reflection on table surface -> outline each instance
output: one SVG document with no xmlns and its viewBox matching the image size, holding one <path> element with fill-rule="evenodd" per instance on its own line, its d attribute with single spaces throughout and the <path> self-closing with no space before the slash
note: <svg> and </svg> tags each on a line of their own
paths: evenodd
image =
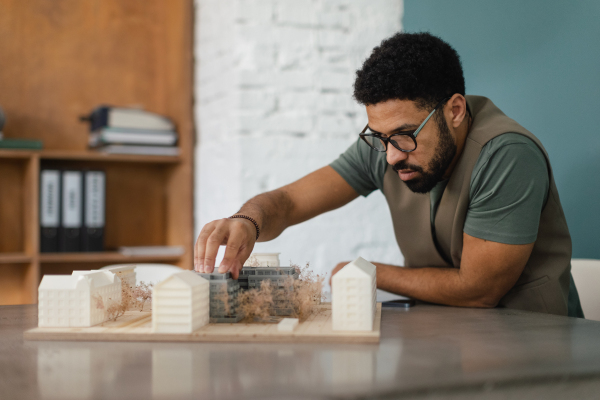
<svg viewBox="0 0 600 400">
<path fill-rule="evenodd" d="M 36 342 L 38 362 L 37 381 L 42 398 L 52 399 L 89 398 L 101 393 L 109 398 L 124 390 L 136 392 L 131 395 L 154 399 L 191 397 L 195 394 L 202 394 L 208 398 L 238 398 L 240 394 L 262 396 L 273 389 L 300 394 L 310 392 L 319 388 L 344 388 L 349 392 L 372 386 L 378 377 L 376 371 L 382 370 L 381 379 L 388 379 L 394 376 L 401 354 L 400 343 L 383 342 L 379 345 L 337 346 L 315 350 L 313 345 L 255 344 L 194 344 L 190 345 L 155 343 L 148 349 L 142 344 L 114 343 L 106 348 L 95 343 Z"/>
<path fill-rule="evenodd" d="M 434 388 L 455 387 L 546 377 L 566 378 L 600 373 L 600 323 L 563 317 L 500 309 L 484 310 L 419 305 L 409 310 L 384 308 L 382 316 L 382 338 L 380 344 L 370 345 L 334 344 L 226 343 L 28 342 L 22 340 L 22 330 L 35 326 L 35 306 L 0 307 L 0 327 L 0 390 L 30 398 L 57 399 L 93 398 L 162 399 L 195 398 L 212 399 L 263 398 L 312 398 L 396 394 Z M 21 373 L 4 373 L 7 368 L 15 369 Z"/>
</svg>

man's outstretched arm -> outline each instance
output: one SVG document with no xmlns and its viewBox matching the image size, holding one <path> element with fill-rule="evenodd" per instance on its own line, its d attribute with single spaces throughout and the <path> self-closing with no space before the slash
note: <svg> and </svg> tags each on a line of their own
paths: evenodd
<svg viewBox="0 0 600 400">
<path fill-rule="evenodd" d="M 237 214 L 249 216 L 256 221 L 260 229 L 259 241 L 267 241 L 276 238 L 288 227 L 307 220 L 325 212 L 341 207 L 356 198 L 358 194 L 333 168 L 326 166 L 286 186 L 254 197 L 244 204 Z M 226 245 L 224 258 L 219 268 L 220 273 L 230 271 L 236 279 L 242 266 L 251 253 L 256 241 L 256 228 L 250 220 L 225 218 L 208 223 L 202 229 L 196 242 L 194 258 L 195 270 L 202 272 L 213 272 L 219 246 Z"/>
<path fill-rule="evenodd" d="M 523 271 L 532 251 L 534 243 L 519 245 L 512 245 L 483 240 L 463 233 L 463 252 L 460 268 L 404 268 L 378 263 L 374 263 L 377 267 L 377 287 L 383 290 L 428 302 L 453 306 L 476 307 L 495 307 L 499 301 L 514 285 Z M 343 267 L 342 263 L 334 269 L 333 274 Z"/>
</svg>

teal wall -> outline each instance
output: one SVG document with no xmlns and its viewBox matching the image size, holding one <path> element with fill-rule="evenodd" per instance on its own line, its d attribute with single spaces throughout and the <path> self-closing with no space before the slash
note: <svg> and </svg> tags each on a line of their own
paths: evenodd
<svg viewBox="0 0 600 400">
<path fill-rule="evenodd" d="M 405 0 L 403 25 L 406 32 L 429 31 L 450 43 L 460 54 L 465 74 L 467 94 L 476 94 L 488 97 L 508 115 L 536 135 L 542 142 L 548 151 L 573 241 L 573 258 L 600 258 L 600 1 L 583 0 L 569 1 L 525 0 Z"/>
</svg>

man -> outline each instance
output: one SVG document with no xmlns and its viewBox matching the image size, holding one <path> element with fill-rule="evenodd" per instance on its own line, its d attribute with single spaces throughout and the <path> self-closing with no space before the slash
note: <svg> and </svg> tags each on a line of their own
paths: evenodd
<svg viewBox="0 0 600 400">
<path fill-rule="evenodd" d="M 577 293 L 570 273 L 571 241 L 546 152 L 537 138 L 504 114 L 487 98 L 466 95 L 460 57 L 450 45 L 428 33 L 398 33 L 376 48 L 357 73 L 354 89 L 354 98 L 366 107 L 368 123 L 356 143 L 331 164 L 291 184 L 251 199 L 233 217 L 212 222 L 203 227 L 196 244 L 195 261 L 197 271 L 212 272 L 218 247 L 226 244 L 225 255 L 218 272 L 231 271 L 235 278 L 257 240 L 266 241 L 277 237 L 285 228 L 347 204 L 359 195 L 365 196 L 378 189 L 383 192 L 390 208 L 397 241 L 405 259 L 405 268 L 377 263 L 377 288 L 429 302 L 454 306 L 477 307 L 504 307 L 548 313 L 583 317 Z M 341 263 L 333 269 L 334 274 L 346 264 Z"/>
</svg>

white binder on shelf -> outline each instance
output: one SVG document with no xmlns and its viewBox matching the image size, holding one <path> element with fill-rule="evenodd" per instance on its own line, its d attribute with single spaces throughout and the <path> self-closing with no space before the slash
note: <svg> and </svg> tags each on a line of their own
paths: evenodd
<svg viewBox="0 0 600 400">
<path fill-rule="evenodd" d="M 83 199 L 82 171 L 77 171 L 66 170 L 62 172 L 62 188 L 61 225 L 59 231 L 59 251 L 66 252 L 77 252 L 81 250 L 81 240 L 83 204 L 82 197 Z"/>
</svg>

